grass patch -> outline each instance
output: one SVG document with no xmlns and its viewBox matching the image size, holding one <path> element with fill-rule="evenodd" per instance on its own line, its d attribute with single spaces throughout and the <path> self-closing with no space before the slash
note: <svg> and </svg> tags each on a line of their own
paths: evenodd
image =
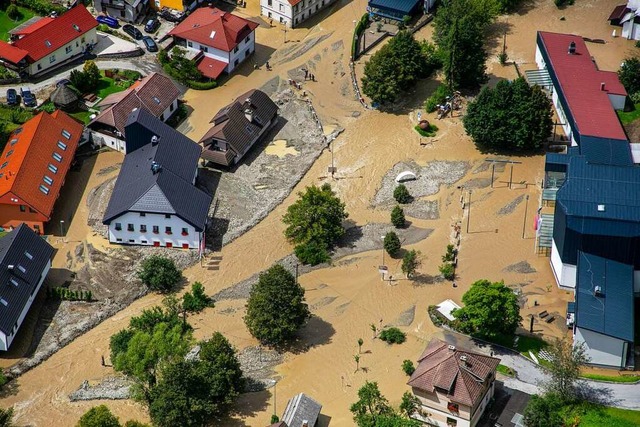
<svg viewBox="0 0 640 427">
<path fill-rule="evenodd" d="M 618 383 L 631 383 L 635 382 L 640 381 L 640 375 L 617 375 L 611 376 L 595 374 L 582 374 L 581 377 L 583 378 L 595 380 L 615 382 Z"/>
<path fill-rule="evenodd" d="M 426 137 L 431 137 L 435 136 L 438 130 L 438 129 L 435 125 L 431 124 L 430 124 L 428 129 L 426 130 L 421 129 L 419 125 L 416 125 L 414 128 L 421 136 Z"/>
<path fill-rule="evenodd" d="M 87 124 L 91 121 L 90 117 L 93 113 L 90 111 L 86 111 L 82 110 L 84 111 L 79 111 L 71 113 L 68 114 L 86 125 Z"/>
<path fill-rule="evenodd" d="M 9 31 L 36 15 L 32 10 L 26 9 L 22 7 L 18 7 L 20 14 L 20 18 L 16 20 L 9 18 L 5 11 L 0 11 L 0 39 L 4 41 L 9 41 Z"/>
<path fill-rule="evenodd" d="M 579 417 L 579 427 L 634 427 L 640 425 L 640 411 L 627 410 L 623 409 L 606 407 L 600 407 L 593 405 L 589 405 L 577 414 L 573 415 Z"/>
<path fill-rule="evenodd" d="M 511 377 L 515 377 L 516 375 L 516 371 L 511 368 L 501 364 L 500 363 L 497 367 L 497 371 L 503 374 L 504 375 Z"/>
<path fill-rule="evenodd" d="M 640 104 L 635 104 L 634 109 L 628 112 L 621 111 L 617 111 L 618 116 L 623 125 L 626 125 L 631 123 L 640 118 Z"/>
<path fill-rule="evenodd" d="M 116 84 L 116 81 L 114 79 L 107 77 L 102 77 L 99 81 L 97 86 L 95 92 L 97 96 L 103 99 L 111 94 L 120 92 L 125 90 L 131 85 L 121 84 Z"/>
</svg>

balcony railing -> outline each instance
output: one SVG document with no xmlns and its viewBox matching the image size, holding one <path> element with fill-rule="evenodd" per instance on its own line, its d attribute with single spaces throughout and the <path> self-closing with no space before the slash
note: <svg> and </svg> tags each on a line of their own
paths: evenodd
<svg viewBox="0 0 640 427">
<path fill-rule="evenodd" d="M 125 9 L 125 2 L 104 1 L 103 1 L 101 3 L 103 9 L 107 8 L 124 9 Z"/>
</svg>

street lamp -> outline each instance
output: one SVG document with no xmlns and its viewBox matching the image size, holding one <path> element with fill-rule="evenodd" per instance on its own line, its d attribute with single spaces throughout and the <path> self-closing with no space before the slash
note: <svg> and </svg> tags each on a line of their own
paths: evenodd
<svg viewBox="0 0 640 427">
<path fill-rule="evenodd" d="M 64 220 L 60 220 L 60 229 L 61 237 L 65 236 L 64 235 Z"/>
<path fill-rule="evenodd" d="M 468 191 L 468 202 L 467 200 L 468 205 L 467 224 L 466 231 L 468 235 L 469 232 L 470 215 L 471 207 L 471 197 L 472 191 L 470 188 Z"/>
</svg>

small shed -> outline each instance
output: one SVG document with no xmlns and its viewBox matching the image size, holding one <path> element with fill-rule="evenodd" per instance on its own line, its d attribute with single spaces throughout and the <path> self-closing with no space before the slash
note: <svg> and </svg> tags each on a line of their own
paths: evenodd
<svg viewBox="0 0 640 427">
<path fill-rule="evenodd" d="M 319 417 L 322 406 L 317 402 L 303 393 L 300 393 L 289 400 L 283 415 L 282 420 L 288 427 L 315 427 Z"/>
<path fill-rule="evenodd" d="M 67 111 L 72 110 L 77 106 L 79 99 L 78 95 L 70 88 L 66 85 L 59 85 L 50 96 L 50 99 L 56 107 L 60 108 Z"/>
</svg>

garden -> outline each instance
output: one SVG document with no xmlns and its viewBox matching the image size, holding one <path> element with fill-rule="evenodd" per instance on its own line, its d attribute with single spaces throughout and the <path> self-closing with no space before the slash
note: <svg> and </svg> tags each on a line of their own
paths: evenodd
<svg viewBox="0 0 640 427">
<path fill-rule="evenodd" d="M 0 30 L 0 40 L 9 41 L 9 31 L 20 25 L 35 15 L 33 11 L 26 8 L 11 4 L 4 7 L 0 6 Z"/>
</svg>

